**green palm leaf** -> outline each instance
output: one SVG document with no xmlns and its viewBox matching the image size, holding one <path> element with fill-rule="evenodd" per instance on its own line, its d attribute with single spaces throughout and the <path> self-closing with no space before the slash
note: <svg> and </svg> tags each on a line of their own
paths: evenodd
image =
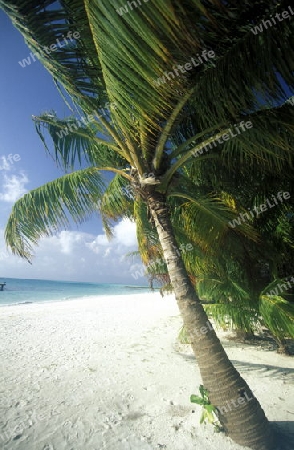
<svg viewBox="0 0 294 450">
<path fill-rule="evenodd" d="M 133 198 L 132 193 L 131 186 L 128 182 L 123 176 L 119 175 L 115 175 L 113 179 L 109 182 L 102 198 L 99 204 L 100 209 L 103 216 L 108 219 L 113 219 L 118 220 L 121 218 L 133 218 Z"/>
<path fill-rule="evenodd" d="M 229 223 L 233 218 L 237 216 L 236 212 L 226 204 L 223 200 L 212 195 L 208 196 L 203 195 L 199 197 L 179 191 L 177 192 L 171 192 L 170 196 L 181 198 L 181 215 L 182 225 L 191 238 L 199 242 L 199 237 L 202 236 L 202 241 L 206 243 L 205 246 L 214 245 L 218 245 L 227 233 L 233 234 L 235 231 L 232 232 L 232 228 L 230 228 Z M 254 240 L 258 239 L 256 232 L 248 223 L 243 223 L 236 230 L 236 232 L 247 236 Z M 186 202 L 182 203 L 184 199 Z"/>
<path fill-rule="evenodd" d="M 266 326 L 276 338 L 281 339 L 288 337 L 294 338 L 294 305 L 286 300 L 279 296 L 260 295 L 260 313 L 261 311 L 263 321 Z"/>
<path fill-rule="evenodd" d="M 63 229 L 69 225 L 69 215 L 77 223 L 81 223 L 98 210 L 98 199 L 102 197 L 105 188 L 100 174 L 98 170 L 94 168 L 89 168 L 66 175 L 29 192 L 17 201 L 14 205 L 6 227 L 5 238 L 13 253 L 20 256 L 30 259 L 32 255 L 32 246 L 37 244 L 38 240 L 43 236 L 53 235 L 59 229 Z"/>
<path fill-rule="evenodd" d="M 37 132 L 44 144 L 47 151 L 51 154 L 46 142 L 44 134 L 45 130 L 49 134 L 52 139 L 54 146 L 54 150 L 53 159 L 65 170 L 74 168 L 75 163 L 81 165 L 86 162 L 91 165 L 102 166 L 113 165 L 117 160 L 117 167 L 121 167 L 125 161 L 121 155 L 125 156 L 122 150 L 116 144 L 96 136 L 97 132 L 96 126 L 97 120 L 87 126 L 82 125 L 78 119 L 71 117 L 65 120 L 60 120 L 55 117 L 54 113 L 47 113 L 37 117 L 33 116 Z"/>
</svg>

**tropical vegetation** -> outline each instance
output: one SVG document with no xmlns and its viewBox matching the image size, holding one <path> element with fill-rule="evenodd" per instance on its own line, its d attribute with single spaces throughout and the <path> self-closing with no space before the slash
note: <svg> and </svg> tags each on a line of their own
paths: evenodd
<svg viewBox="0 0 294 450">
<path fill-rule="evenodd" d="M 174 220 L 173 224 L 176 236 L 180 236 L 181 245 L 185 247 L 185 242 L 193 242 L 193 250 L 182 254 L 188 272 L 206 310 L 221 327 L 235 329 L 239 336 L 252 337 L 254 331 L 259 331 L 264 327 L 268 328 L 279 345 L 279 351 L 288 352 L 284 338 L 294 338 L 294 313 L 293 294 L 294 290 L 293 265 L 293 223 L 291 219 L 293 212 L 293 199 L 276 206 L 271 193 L 281 189 L 291 191 L 291 181 L 293 174 L 290 167 L 287 174 L 281 174 L 280 179 L 271 177 L 267 180 L 263 172 L 254 177 L 251 173 L 241 174 L 237 165 L 230 173 L 225 175 L 223 168 L 219 167 L 213 170 L 219 175 L 219 180 L 207 179 L 208 170 L 199 173 L 197 183 L 190 183 L 190 190 L 194 191 L 209 185 L 209 191 L 230 201 L 235 209 L 237 201 L 243 209 L 237 208 L 246 217 L 246 211 L 253 210 L 254 205 L 264 204 L 267 199 L 271 199 L 271 208 L 259 215 L 248 216 L 248 221 L 258 234 L 258 242 L 233 232 L 228 232 L 225 241 L 218 248 L 207 246 L 200 238 L 196 241 L 187 228 L 185 236 L 182 229 Z M 152 285 L 156 280 L 162 286 L 162 290 L 171 290 L 166 266 L 151 263 L 161 258 L 159 243 L 154 245 L 154 238 L 148 244 L 148 237 L 152 234 L 146 225 L 144 232 L 144 238 L 139 241 L 146 246 L 145 251 L 148 255 L 146 261 L 146 273 Z M 247 187 L 242 192 L 242 186 Z M 158 254 L 153 254 L 155 248 Z M 199 191 L 199 196 L 204 194 Z M 238 173 L 238 177 L 233 176 Z"/>
</svg>

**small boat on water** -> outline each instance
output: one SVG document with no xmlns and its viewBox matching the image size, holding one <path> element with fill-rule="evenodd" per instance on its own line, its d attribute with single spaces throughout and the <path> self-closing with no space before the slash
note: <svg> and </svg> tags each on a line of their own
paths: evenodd
<svg viewBox="0 0 294 450">
<path fill-rule="evenodd" d="M 1 284 L 0 282 L 0 291 L 3 291 L 4 287 L 6 284 L 6 282 L 2 282 Z"/>
</svg>

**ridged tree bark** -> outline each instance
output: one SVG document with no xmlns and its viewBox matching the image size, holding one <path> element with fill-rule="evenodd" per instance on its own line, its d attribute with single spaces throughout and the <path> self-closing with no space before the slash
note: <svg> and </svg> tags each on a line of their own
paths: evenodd
<svg viewBox="0 0 294 450">
<path fill-rule="evenodd" d="M 230 361 L 209 321 L 208 317 L 197 296 L 188 276 L 175 239 L 165 196 L 150 188 L 147 197 L 148 206 L 156 227 L 179 309 L 185 326 L 191 338 L 191 344 L 201 373 L 203 384 L 208 392 L 210 401 L 220 412 L 219 417 L 227 435 L 237 443 L 251 448 L 255 450 L 276 450 L 273 431 L 259 403 L 246 383 Z"/>
</svg>

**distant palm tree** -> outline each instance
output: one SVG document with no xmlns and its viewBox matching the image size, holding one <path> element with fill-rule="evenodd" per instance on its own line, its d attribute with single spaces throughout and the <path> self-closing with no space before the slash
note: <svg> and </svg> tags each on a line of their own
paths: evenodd
<svg viewBox="0 0 294 450">
<path fill-rule="evenodd" d="M 107 0 L 61 0 L 59 4 L 52 0 L 28 2 L 23 0 L 0 1 L 1 5 L 46 67 L 72 98 L 84 119 L 74 126 L 75 119 L 60 120 L 48 113 L 35 118 L 38 132 L 43 140 L 42 127 L 48 130 L 55 145 L 54 156 L 68 171 L 76 160 L 89 163 L 89 168 L 70 173 L 27 194 L 14 205 L 6 230 L 6 241 L 15 254 L 30 258 L 32 247 L 41 236 L 48 235 L 68 224 L 68 213 L 78 222 L 84 220 L 90 212 L 100 209 L 104 188 L 99 172 L 106 169 L 117 174 L 111 183 L 116 185 L 116 196 L 107 199 L 114 209 L 124 201 L 128 216 L 127 197 L 121 188 L 131 185 L 137 199 L 133 213 L 136 220 L 139 216 L 137 208 L 145 208 L 157 232 L 175 294 L 211 403 L 222 411 L 220 418 L 227 433 L 237 442 L 257 450 L 268 450 L 276 448 L 268 422 L 263 411 L 244 380 L 230 362 L 209 322 L 184 266 L 173 230 L 169 207 L 172 197 L 191 201 L 194 205 L 194 217 L 187 226 L 197 228 L 198 233 L 206 233 L 211 244 L 227 234 L 228 222 L 236 216 L 222 201 L 207 196 L 200 200 L 181 183 L 184 165 L 190 160 L 192 170 L 199 160 L 226 158 L 243 164 L 283 170 L 293 161 L 290 140 L 293 133 L 293 108 L 289 104 L 280 109 L 275 106 L 289 97 L 282 80 L 290 86 L 293 81 L 293 21 L 284 21 L 258 36 L 249 29 L 287 3 L 259 1 L 253 7 L 244 2 L 240 5 L 234 1 L 168 0 L 152 0 L 127 8 L 124 0 L 117 0 L 115 7 Z M 245 224 L 237 230 L 250 235 L 250 227 Z M 237 406 L 226 412 L 224 406 L 228 400 Z M 217 145 L 219 149 L 218 155 L 208 151 Z"/>
</svg>

